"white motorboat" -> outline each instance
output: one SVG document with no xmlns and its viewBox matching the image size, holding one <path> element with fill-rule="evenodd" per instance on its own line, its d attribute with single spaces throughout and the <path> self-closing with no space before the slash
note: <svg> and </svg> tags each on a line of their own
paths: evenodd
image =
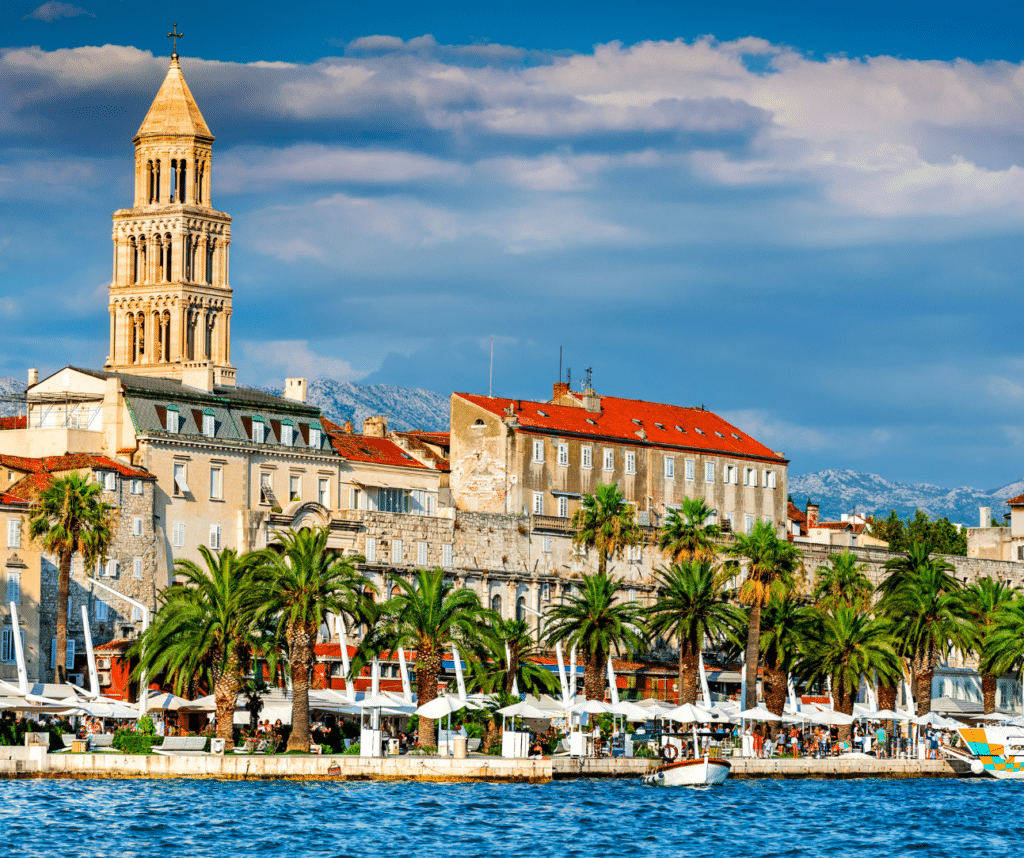
<svg viewBox="0 0 1024 858">
<path fill-rule="evenodd" d="M 720 784 L 727 780 L 732 764 L 720 758 L 705 757 L 693 760 L 681 760 L 665 763 L 653 772 L 642 777 L 641 781 L 643 785 L 664 786 L 691 786 Z"/>
<path fill-rule="evenodd" d="M 986 726 L 971 728 L 960 728 L 958 732 L 966 745 L 977 758 L 970 763 L 974 774 L 985 774 L 1000 779 L 1024 779 L 1024 729 L 1016 726 Z"/>
</svg>

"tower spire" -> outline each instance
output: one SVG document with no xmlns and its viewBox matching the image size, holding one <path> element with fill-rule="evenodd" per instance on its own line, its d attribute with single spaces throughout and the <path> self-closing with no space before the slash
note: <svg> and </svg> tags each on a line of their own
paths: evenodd
<svg viewBox="0 0 1024 858">
<path fill-rule="evenodd" d="M 173 23 L 172 32 L 167 34 L 168 37 L 173 39 L 173 45 L 171 57 L 173 61 L 177 61 L 179 57 L 177 51 L 177 39 L 181 38 L 185 35 L 177 31 L 177 24 Z"/>
</svg>

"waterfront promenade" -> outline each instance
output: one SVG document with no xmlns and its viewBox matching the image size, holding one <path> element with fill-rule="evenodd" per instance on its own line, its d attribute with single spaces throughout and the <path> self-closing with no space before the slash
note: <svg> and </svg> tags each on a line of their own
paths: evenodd
<svg viewBox="0 0 1024 858">
<path fill-rule="evenodd" d="M 637 778 L 656 766 L 655 761 L 640 759 L 573 759 L 569 758 L 515 759 L 487 756 L 474 756 L 464 759 L 415 755 L 372 759 L 352 756 L 262 755 L 187 756 L 129 755 L 116 753 L 48 754 L 33 748 L 1 748 L 0 753 L 0 778 L 206 778 L 230 780 L 311 780 L 461 782 L 534 783 L 583 778 Z M 795 759 L 780 758 L 772 759 L 738 759 L 734 761 L 730 779 L 879 778 L 961 777 L 971 775 L 968 765 L 954 760 Z"/>
</svg>

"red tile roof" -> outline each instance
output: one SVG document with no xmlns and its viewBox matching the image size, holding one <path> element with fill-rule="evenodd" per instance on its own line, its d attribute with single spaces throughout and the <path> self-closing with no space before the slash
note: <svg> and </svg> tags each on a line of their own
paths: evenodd
<svg viewBox="0 0 1024 858">
<path fill-rule="evenodd" d="M 787 508 L 787 515 L 788 519 L 800 525 L 806 526 L 807 518 L 804 512 L 801 511 L 795 504 L 790 501 Z"/>
<path fill-rule="evenodd" d="M 389 439 L 341 432 L 336 425 L 325 420 L 323 424 L 333 447 L 336 452 L 348 460 L 424 470 L 429 468 L 411 457 L 397 444 Z"/>
<path fill-rule="evenodd" d="M 13 417 L 0 417 L 0 431 L 7 430 L 17 430 L 27 428 L 27 416 L 15 416 Z"/>
<path fill-rule="evenodd" d="M 117 639 L 94 647 L 94 651 L 101 652 L 101 651 L 112 652 L 126 652 L 135 641 L 128 639 Z"/>
<path fill-rule="evenodd" d="M 819 521 L 814 527 L 818 528 L 837 531 L 848 531 L 856 534 L 860 534 L 866 529 L 867 525 L 861 523 L 855 524 L 848 522 L 836 521 L 828 522 L 823 522 Z"/>
<path fill-rule="evenodd" d="M 1006 501 L 1006 504 L 1010 506 L 1024 506 L 1024 494 L 1021 494 L 1010 499 Z"/>
<path fill-rule="evenodd" d="M 0 466 L 33 474 L 56 473 L 81 469 L 114 470 L 123 476 L 141 479 L 155 479 L 155 476 L 144 470 L 129 466 L 104 456 L 82 453 L 36 458 L 21 457 L 0 454 Z"/>
<path fill-rule="evenodd" d="M 26 499 L 8 491 L 0 491 L 0 505 L 9 506 L 28 506 L 30 502 Z"/>
<path fill-rule="evenodd" d="M 605 396 L 601 397 L 601 411 L 594 412 L 578 407 L 462 393 L 456 393 L 463 399 L 497 416 L 503 416 L 511 406 L 520 431 L 582 436 L 644 446 L 689 450 L 784 463 L 788 461 L 715 414 L 700 408 L 685 407 Z"/>
<path fill-rule="evenodd" d="M 404 441 L 408 448 L 415 451 L 429 461 L 429 465 L 435 469 L 446 472 L 450 471 L 450 461 L 434 451 L 434 447 L 442 446 L 446 449 L 450 447 L 450 433 L 400 432 L 392 433 Z"/>
</svg>

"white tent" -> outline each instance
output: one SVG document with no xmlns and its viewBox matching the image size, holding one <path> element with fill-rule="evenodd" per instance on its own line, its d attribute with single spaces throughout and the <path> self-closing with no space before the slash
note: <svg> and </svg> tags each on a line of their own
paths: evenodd
<svg viewBox="0 0 1024 858">
<path fill-rule="evenodd" d="M 441 696 L 418 707 L 414 713 L 420 716 L 431 719 L 436 719 L 451 714 L 464 708 L 473 709 L 479 709 L 478 705 L 468 700 L 464 700 L 456 697 Z"/>
</svg>

